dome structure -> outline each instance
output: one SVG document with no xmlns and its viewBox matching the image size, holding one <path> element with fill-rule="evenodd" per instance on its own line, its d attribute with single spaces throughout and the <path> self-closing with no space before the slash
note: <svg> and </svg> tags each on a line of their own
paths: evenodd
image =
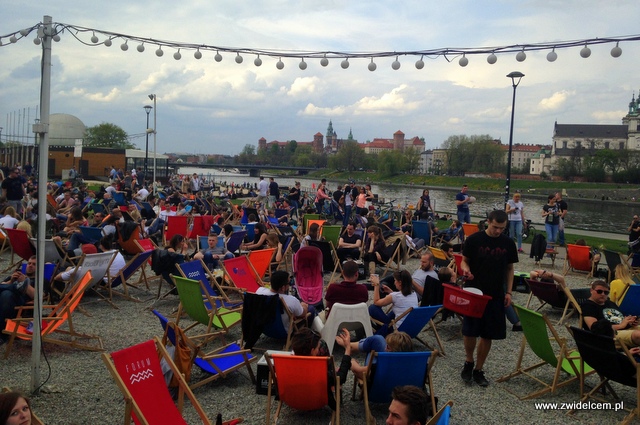
<svg viewBox="0 0 640 425">
<path fill-rule="evenodd" d="M 49 144 L 53 146 L 75 146 L 75 140 L 84 138 L 86 127 L 80 119 L 72 115 L 59 113 L 50 115 L 49 136 Z"/>
</svg>

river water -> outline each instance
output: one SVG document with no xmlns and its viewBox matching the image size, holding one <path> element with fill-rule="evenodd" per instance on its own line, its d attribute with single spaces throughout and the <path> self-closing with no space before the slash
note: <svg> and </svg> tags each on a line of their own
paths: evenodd
<svg viewBox="0 0 640 425">
<path fill-rule="evenodd" d="M 569 207 L 565 226 L 579 229 L 615 233 L 625 233 L 633 215 L 640 211 L 640 207 L 628 203 L 579 199 L 564 197 Z M 399 186 L 383 184 L 372 184 L 373 193 L 387 201 L 394 201 L 394 205 L 399 205 L 403 207 L 409 205 L 416 205 L 423 189 L 429 188 L 433 208 L 440 213 L 456 213 L 455 196 L 459 189 L 435 189 L 419 186 Z M 476 202 L 471 207 L 472 220 L 476 222 L 486 216 L 486 212 L 493 210 L 496 205 L 502 204 L 504 197 L 504 193 L 482 192 L 473 192 L 473 179 L 469 179 L 469 195 L 476 197 Z M 253 184 L 259 180 L 246 174 L 239 174 L 215 170 L 190 167 L 181 167 L 179 171 L 186 174 L 197 173 L 218 183 L 222 181 L 229 183 L 241 184 L 247 182 Z M 537 224 L 539 231 L 544 229 L 543 221 L 541 216 L 542 208 L 546 203 L 546 196 L 534 195 L 523 193 L 524 213 L 526 218 Z M 302 178 L 283 178 L 277 177 L 276 182 L 283 186 L 292 186 L 296 180 L 301 181 L 303 188 L 310 188 L 319 181 Z M 338 184 L 345 185 L 347 181 L 336 181 L 329 178 L 327 184 L 330 191 L 336 190 Z"/>
</svg>

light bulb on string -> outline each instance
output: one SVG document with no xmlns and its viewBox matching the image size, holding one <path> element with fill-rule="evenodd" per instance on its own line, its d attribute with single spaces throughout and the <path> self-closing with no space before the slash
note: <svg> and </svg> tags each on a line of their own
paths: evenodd
<svg viewBox="0 0 640 425">
<path fill-rule="evenodd" d="M 155 52 L 156 56 L 161 57 L 163 56 L 164 52 L 161 47 L 163 46 L 159 46 L 157 50 Z"/>
<path fill-rule="evenodd" d="M 469 61 L 465 54 L 463 54 L 463 55 L 459 60 L 459 65 L 462 67 L 466 67 L 468 65 Z"/>
<path fill-rule="evenodd" d="M 145 51 L 144 42 L 142 43 L 137 46 L 137 51 L 141 53 Z"/>
<path fill-rule="evenodd" d="M 299 64 L 299 68 L 302 70 L 306 70 L 307 68 L 307 64 L 304 60 L 304 58 L 301 58 L 301 62 Z"/>
<path fill-rule="evenodd" d="M 112 46 L 112 42 L 111 38 L 107 38 L 104 42 L 103 44 L 107 47 L 111 47 Z"/>
<path fill-rule="evenodd" d="M 128 40 L 124 40 L 126 41 L 120 46 L 122 51 L 127 51 L 129 47 L 128 44 Z"/>
<path fill-rule="evenodd" d="M 262 64 L 263 63 L 262 60 L 258 54 L 255 60 L 254 58 L 254 64 L 256 67 L 260 67 Z"/>
<path fill-rule="evenodd" d="M 30 31 L 29 29 L 24 29 L 20 30 L 20 33 L 22 37 L 24 37 L 28 35 Z"/>
<path fill-rule="evenodd" d="M 554 47 L 551 52 L 550 51 L 547 55 L 547 60 L 550 62 L 554 62 L 557 58 L 558 56 L 556 52 L 555 51 L 555 47 Z"/>
<path fill-rule="evenodd" d="M 496 63 L 498 58 L 497 57 L 493 51 L 487 58 L 487 62 L 492 65 Z"/>
<path fill-rule="evenodd" d="M 586 58 L 590 57 L 591 53 L 591 50 L 585 42 L 585 46 L 580 50 L 580 55 L 582 58 Z"/>
<path fill-rule="evenodd" d="M 423 56 L 421 56 L 421 57 L 417 62 L 416 60 L 415 67 L 420 70 L 424 68 L 424 64 L 425 65 L 423 60 Z"/>
<path fill-rule="evenodd" d="M 41 41 L 39 37 L 35 37 L 33 41 L 35 45 L 40 45 Z"/>
<path fill-rule="evenodd" d="M 278 70 L 282 70 L 284 68 L 284 64 L 281 59 L 280 57 L 277 63 L 276 62 L 276 67 Z"/>
<path fill-rule="evenodd" d="M 398 56 L 396 56 L 396 58 L 394 62 L 392 64 L 392 69 L 396 70 L 400 69 L 401 65 L 401 64 L 398 59 Z"/>
<path fill-rule="evenodd" d="M 346 58 L 341 62 L 341 66 L 343 69 L 347 69 L 349 67 L 349 63 L 348 58 Z"/>
<path fill-rule="evenodd" d="M 368 70 L 372 72 L 376 70 L 377 68 L 377 66 L 372 57 L 371 60 L 371 61 L 368 65 Z"/>
<path fill-rule="evenodd" d="M 11 36 L 9 40 L 11 44 L 12 43 L 16 43 L 17 42 L 17 38 L 16 38 L 15 34 Z"/>
<path fill-rule="evenodd" d="M 93 34 L 91 38 L 91 42 L 95 44 L 97 44 L 99 41 L 98 37 L 96 35 L 94 31 Z"/>
<path fill-rule="evenodd" d="M 526 60 L 526 54 L 523 47 L 522 51 L 518 52 L 517 56 L 516 54 L 516 59 L 518 62 L 522 62 Z"/>
<path fill-rule="evenodd" d="M 215 61 L 217 62 L 221 62 L 223 58 L 222 59 L 222 55 L 218 52 L 220 51 L 217 51 L 215 56 L 214 57 Z"/>
<path fill-rule="evenodd" d="M 59 42 L 61 39 L 60 35 L 56 33 L 52 38 L 54 42 Z"/>
<path fill-rule="evenodd" d="M 323 58 L 322 58 L 320 62 L 321 66 L 325 67 L 328 66 L 329 62 L 329 61 L 325 54 Z"/>
<path fill-rule="evenodd" d="M 178 49 L 178 51 L 173 54 L 174 59 L 176 60 L 180 60 L 182 56 L 180 52 L 180 49 Z"/>
<path fill-rule="evenodd" d="M 238 64 L 241 64 L 243 61 L 243 57 L 241 56 L 240 55 L 238 51 L 237 54 L 235 58 L 235 62 Z"/>
<path fill-rule="evenodd" d="M 199 47 L 194 54 L 194 58 L 199 60 L 200 59 L 202 58 L 202 54 L 199 49 Z"/>
<path fill-rule="evenodd" d="M 620 57 L 622 53 L 622 49 L 619 46 L 619 42 L 616 42 L 616 46 L 613 48 L 612 48 L 610 53 L 612 57 L 616 58 Z"/>
</svg>

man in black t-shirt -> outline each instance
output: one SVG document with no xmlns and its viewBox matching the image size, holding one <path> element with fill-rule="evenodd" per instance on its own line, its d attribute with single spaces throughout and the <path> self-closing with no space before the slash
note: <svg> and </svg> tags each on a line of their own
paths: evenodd
<svg viewBox="0 0 640 425">
<path fill-rule="evenodd" d="M 22 214 L 22 200 L 25 195 L 25 190 L 22 178 L 19 175 L 19 170 L 15 167 L 10 169 L 9 176 L 3 180 L 0 186 L 2 190 L 2 194 L 7 200 L 9 205 L 13 206 L 18 214 Z"/>
<path fill-rule="evenodd" d="M 485 377 L 482 369 L 491 347 L 492 340 L 506 339 L 505 307 L 511 304 L 512 289 L 514 274 L 514 263 L 518 262 L 518 255 L 515 242 L 503 233 L 508 221 L 506 212 L 499 210 L 494 210 L 489 214 L 485 231 L 475 233 L 467 238 L 464 245 L 462 262 L 458 273 L 467 278 L 467 286 L 480 289 L 484 294 L 493 297 L 488 302 L 482 317 L 478 318 L 464 317 L 463 328 L 464 344 L 466 359 L 461 376 L 464 381 L 468 383 L 474 381 L 479 385 L 485 387 L 489 384 Z M 478 337 L 480 337 L 477 353 L 477 359 L 474 366 L 474 354 Z"/>
<path fill-rule="evenodd" d="M 295 185 L 289 190 L 289 194 L 288 199 L 292 207 L 296 209 L 296 210 L 300 207 L 299 203 L 300 197 L 300 182 L 295 182 Z"/>
<path fill-rule="evenodd" d="M 559 192 L 555 194 L 556 196 L 556 203 L 558 208 L 559 214 L 558 240 L 558 246 L 565 246 L 564 223 L 564 221 L 568 211 L 568 207 L 567 202 L 562 199 L 562 194 Z"/>
<path fill-rule="evenodd" d="M 361 250 L 362 242 L 360 236 L 355 233 L 355 224 L 350 222 L 347 226 L 346 231 L 339 239 L 337 251 L 338 256 L 341 262 L 345 261 L 349 258 L 356 260 L 359 259 Z"/>
</svg>

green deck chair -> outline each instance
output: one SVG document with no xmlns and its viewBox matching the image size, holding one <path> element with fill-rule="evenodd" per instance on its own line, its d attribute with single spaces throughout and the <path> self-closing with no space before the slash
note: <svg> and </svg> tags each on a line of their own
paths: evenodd
<svg viewBox="0 0 640 425">
<path fill-rule="evenodd" d="M 238 307 L 232 309 L 216 307 L 216 298 L 223 302 L 222 298 L 210 296 L 203 286 L 203 282 L 178 276 L 170 275 L 175 283 L 180 299 L 180 305 L 177 312 L 176 325 L 184 311 L 195 322 L 183 330 L 187 331 L 199 324 L 207 326 L 206 333 L 194 336 L 190 336 L 190 338 L 201 338 L 207 340 L 214 330 L 220 329 L 226 331 L 231 327 L 235 325 L 240 324 L 242 307 Z"/>
<path fill-rule="evenodd" d="M 322 228 L 322 235 L 326 241 L 329 241 L 333 243 L 334 247 L 337 247 L 340 237 L 342 230 L 342 225 L 324 225 Z"/>
<path fill-rule="evenodd" d="M 503 382 L 522 374 L 541 384 L 545 387 L 523 396 L 518 396 L 521 400 L 534 398 L 555 390 L 574 381 L 578 382 L 580 370 L 580 357 L 577 350 L 568 351 L 565 338 L 560 337 L 548 318 L 544 315 L 514 304 L 517 313 L 520 319 L 524 334 L 515 370 L 511 373 L 498 379 L 497 382 Z M 548 383 L 529 372 L 533 370 L 547 364 L 556 369 L 552 382 Z M 534 354 L 542 361 L 531 366 L 523 367 L 522 362 L 526 345 L 530 347 Z M 585 375 L 593 373 L 593 370 L 585 365 Z M 561 381 L 561 371 L 568 375 L 566 380 Z M 558 349 L 554 349 L 550 341 L 557 343 Z"/>
<path fill-rule="evenodd" d="M 304 214 L 303 218 L 303 222 L 302 235 L 303 236 L 307 234 L 308 230 L 307 224 L 308 220 L 317 220 L 321 219 L 321 215 L 320 214 L 316 214 L 308 213 L 309 214 Z"/>
</svg>

